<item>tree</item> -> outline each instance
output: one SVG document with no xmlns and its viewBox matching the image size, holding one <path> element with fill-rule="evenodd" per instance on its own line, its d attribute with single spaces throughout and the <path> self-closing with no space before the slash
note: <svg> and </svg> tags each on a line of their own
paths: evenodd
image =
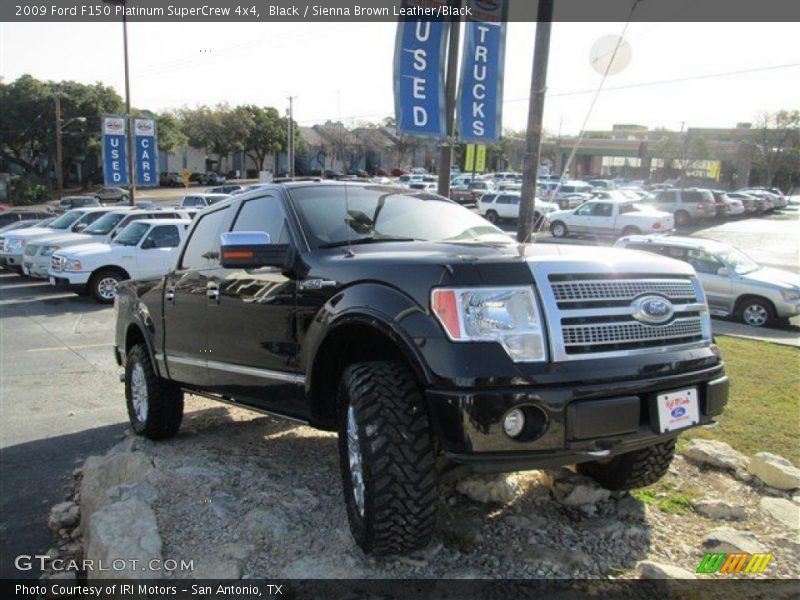
<svg viewBox="0 0 800 600">
<path fill-rule="evenodd" d="M 202 106 L 192 109 L 185 108 L 180 111 L 180 117 L 183 124 L 183 131 L 192 146 L 204 148 L 220 157 L 220 165 L 232 152 L 240 152 L 244 150 L 249 133 L 253 127 L 252 119 L 248 110 L 244 107 L 231 108 L 228 104 L 220 104 L 213 108 Z"/>
<path fill-rule="evenodd" d="M 393 144 L 393 161 L 395 165 L 401 168 L 409 163 L 409 159 L 417 149 L 423 144 L 423 139 L 394 132 L 390 137 Z M 383 126 L 391 131 L 396 131 L 396 123 L 394 117 L 386 117 L 383 121 Z"/>
<path fill-rule="evenodd" d="M 708 143 L 703 135 L 692 135 L 688 133 L 667 134 L 653 145 L 653 155 L 663 159 L 667 168 L 678 170 L 680 184 L 684 185 L 688 173 L 698 166 L 700 162 L 708 160 L 709 156 Z"/>
<path fill-rule="evenodd" d="M 774 183 L 775 176 L 779 169 L 786 166 L 786 162 L 794 162 L 793 169 L 789 169 L 796 171 L 798 166 L 796 160 L 792 161 L 792 157 L 796 157 L 800 146 L 800 110 L 783 110 L 772 113 L 763 112 L 758 116 L 753 142 L 758 151 L 756 162 L 761 165 L 765 174 L 765 185 L 770 188 Z"/>
<path fill-rule="evenodd" d="M 247 112 L 251 126 L 244 144 L 244 149 L 246 153 L 258 166 L 259 171 L 264 169 L 264 162 L 267 156 L 286 149 L 287 143 L 287 124 L 286 119 L 282 119 L 278 110 L 272 107 L 261 107 L 250 105 L 242 108 Z"/>
<path fill-rule="evenodd" d="M 159 151 L 167 153 L 172 153 L 178 148 L 185 146 L 188 142 L 188 138 L 182 129 L 180 120 L 175 114 L 169 113 L 162 113 L 155 116 L 157 126 L 158 144 Z"/>
</svg>

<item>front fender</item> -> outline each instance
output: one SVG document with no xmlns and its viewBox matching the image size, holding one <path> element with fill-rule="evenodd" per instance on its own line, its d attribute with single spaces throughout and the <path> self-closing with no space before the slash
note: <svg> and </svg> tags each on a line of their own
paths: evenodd
<svg viewBox="0 0 800 600">
<path fill-rule="evenodd" d="M 307 391 L 311 381 L 311 374 L 318 352 L 324 341 L 338 329 L 349 324 L 360 324 L 372 327 L 391 339 L 398 347 L 417 374 L 427 386 L 434 381 L 434 377 L 420 350 L 428 338 L 443 336 L 440 327 L 428 310 L 406 294 L 395 288 L 377 283 L 362 283 L 343 289 L 329 299 L 317 313 L 306 333 L 301 355 L 301 364 L 306 372 Z"/>
</svg>

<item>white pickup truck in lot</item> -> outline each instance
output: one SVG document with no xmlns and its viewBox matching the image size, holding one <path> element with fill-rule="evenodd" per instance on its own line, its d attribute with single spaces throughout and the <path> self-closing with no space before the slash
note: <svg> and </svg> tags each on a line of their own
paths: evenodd
<svg viewBox="0 0 800 600">
<path fill-rule="evenodd" d="M 90 294 L 100 303 L 112 303 L 116 295 L 116 286 L 119 281 L 130 279 L 140 279 L 159 276 L 167 273 L 191 223 L 190 219 L 149 219 L 133 221 L 126 227 L 109 243 L 89 243 L 70 247 L 53 254 L 49 271 L 50 283 L 58 287 L 65 287 L 79 294 Z"/>
<path fill-rule="evenodd" d="M 576 209 L 551 212 L 546 217 L 550 223 L 550 230 L 554 237 L 562 238 L 570 234 L 583 234 L 615 237 L 647 233 L 666 233 L 674 228 L 674 218 L 672 214 L 654 209 L 627 199 L 616 198 L 587 201 Z"/>
</svg>

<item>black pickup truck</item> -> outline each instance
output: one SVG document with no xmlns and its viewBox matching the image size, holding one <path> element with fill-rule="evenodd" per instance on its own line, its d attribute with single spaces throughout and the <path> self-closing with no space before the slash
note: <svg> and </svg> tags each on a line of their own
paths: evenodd
<svg viewBox="0 0 800 600">
<path fill-rule="evenodd" d="M 171 271 L 159 280 L 121 282 L 118 290 L 115 359 L 125 370 L 125 391 L 129 416 L 136 432 L 154 439 L 171 437 L 180 429 L 184 391 L 337 431 L 344 496 L 353 536 L 363 551 L 382 554 L 406 551 L 426 544 L 435 529 L 439 481 L 469 472 L 500 472 L 573 464 L 608 488 L 625 489 L 651 484 L 665 473 L 673 456 L 676 437 L 683 429 L 710 423 L 727 403 L 728 380 L 712 336 L 705 296 L 692 268 L 684 263 L 635 251 L 550 244 L 519 244 L 474 213 L 435 194 L 377 185 L 334 182 L 293 182 L 263 187 L 207 208 L 196 219 Z"/>
</svg>

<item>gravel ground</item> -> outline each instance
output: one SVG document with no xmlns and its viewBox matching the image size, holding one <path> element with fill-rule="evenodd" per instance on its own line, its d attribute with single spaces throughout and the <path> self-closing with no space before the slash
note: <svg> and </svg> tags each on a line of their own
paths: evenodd
<svg viewBox="0 0 800 600">
<path fill-rule="evenodd" d="M 132 446 L 151 457 L 158 473 L 158 496 L 153 503 L 163 544 L 162 555 L 174 559 L 194 560 L 195 570 L 178 576 L 194 577 L 373 578 L 634 578 L 637 561 L 648 560 L 679 566 L 693 573 L 705 553 L 701 543 L 705 534 L 716 527 L 729 526 L 752 533 L 775 556 L 765 575 L 772 577 L 796 577 L 800 546 L 798 536 L 758 513 L 758 501 L 765 490 L 737 481 L 726 473 L 700 468 L 679 456 L 663 483 L 663 489 L 690 489 L 694 497 L 716 498 L 745 507 L 746 519 L 736 522 L 712 520 L 690 510 L 678 515 L 641 502 L 626 493 L 611 493 L 596 487 L 600 500 L 583 506 L 568 506 L 552 481 L 576 476 L 566 471 L 535 471 L 498 478 L 471 479 L 480 490 L 504 489 L 505 502 L 477 502 L 450 486 L 443 487 L 438 532 L 433 544 L 409 556 L 378 558 L 364 556 L 351 540 L 342 496 L 335 435 L 189 396 L 185 421 L 177 438 L 157 444 L 137 437 Z"/>
</svg>

